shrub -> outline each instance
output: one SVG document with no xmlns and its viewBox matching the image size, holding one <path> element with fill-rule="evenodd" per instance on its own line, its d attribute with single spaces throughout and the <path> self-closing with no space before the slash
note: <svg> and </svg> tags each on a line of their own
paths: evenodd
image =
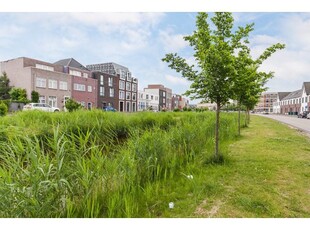
<svg viewBox="0 0 310 230">
<path fill-rule="evenodd" d="M 7 114 L 8 110 L 8 108 L 6 104 L 1 101 L 0 102 L 0 116 L 5 116 Z"/>
<path fill-rule="evenodd" d="M 65 107 L 69 112 L 71 112 L 79 109 L 83 107 L 77 102 L 72 99 L 68 99 L 66 102 Z"/>
</svg>

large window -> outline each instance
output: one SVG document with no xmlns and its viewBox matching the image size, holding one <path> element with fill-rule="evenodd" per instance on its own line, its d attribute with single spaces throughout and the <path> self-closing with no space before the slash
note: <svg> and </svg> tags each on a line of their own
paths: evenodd
<svg viewBox="0 0 310 230">
<path fill-rule="evenodd" d="M 81 84 L 79 84 L 75 83 L 74 86 L 74 90 L 79 91 L 85 91 L 85 85 Z"/>
<path fill-rule="evenodd" d="M 135 102 L 136 98 L 136 93 L 132 93 L 132 100 L 134 100 Z"/>
<path fill-rule="evenodd" d="M 88 86 L 88 92 L 92 92 L 92 86 Z"/>
<path fill-rule="evenodd" d="M 126 82 L 126 90 L 129 91 L 131 90 L 131 83 L 130 82 Z"/>
<path fill-rule="evenodd" d="M 132 84 L 132 91 L 136 92 L 137 90 L 137 85 L 136 84 Z"/>
<path fill-rule="evenodd" d="M 109 86 L 113 86 L 113 79 L 114 78 L 110 77 L 108 79 L 108 84 Z"/>
<path fill-rule="evenodd" d="M 36 68 L 50 71 L 54 71 L 54 67 L 52 67 L 40 64 L 36 64 Z"/>
<path fill-rule="evenodd" d="M 53 80 L 49 79 L 48 82 L 48 88 L 55 89 L 57 89 L 57 80 Z"/>
<path fill-rule="evenodd" d="M 126 92 L 126 100 L 130 100 L 131 98 L 131 93 L 130 92 Z"/>
<path fill-rule="evenodd" d="M 124 80 L 126 79 L 126 72 L 125 71 L 121 71 L 120 78 Z"/>
<path fill-rule="evenodd" d="M 100 86 L 100 96 L 104 96 L 104 94 L 105 90 L 104 92 L 104 87 Z"/>
<path fill-rule="evenodd" d="M 130 112 L 130 102 L 126 102 L 126 111 L 129 112 Z"/>
<path fill-rule="evenodd" d="M 88 78 L 88 74 L 87 73 L 83 73 L 83 77 L 86 78 Z"/>
<path fill-rule="evenodd" d="M 63 81 L 59 81 L 59 89 L 62 90 L 68 90 L 68 83 Z"/>
<path fill-rule="evenodd" d="M 37 76 L 36 81 L 36 87 L 39 87 L 46 88 L 46 79 L 44 78 L 38 78 Z"/>
<path fill-rule="evenodd" d="M 110 97 L 114 97 L 114 88 L 110 88 L 110 94 L 109 92 L 110 96 Z"/>
<path fill-rule="evenodd" d="M 55 96 L 49 96 L 48 99 L 48 104 L 53 107 L 57 107 L 57 97 Z"/>
<path fill-rule="evenodd" d="M 119 83 L 119 89 L 125 90 L 125 81 L 120 80 Z"/>
<path fill-rule="evenodd" d="M 104 79 L 103 75 L 100 75 L 100 85 L 104 85 Z"/>
<path fill-rule="evenodd" d="M 119 91 L 119 99 L 125 99 L 125 92 L 123 91 Z"/>
<path fill-rule="evenodd" d="M 41 95 L 39 97 L 39 103 L 44 103 L 45 105 L 46 101 L 46 97 Z"/>
<path fill-rule="evenodd" d="M 132 104 L 132 112 L 136 112 L 136 103 L 134 101 Z"/>
<path fill-rule="evenodd" d="M 69 74 L 72 75 L 80 77 L 82 76 L 82 73 L 78 71 L 73 70 L 69 70 Z"/>
</svg>

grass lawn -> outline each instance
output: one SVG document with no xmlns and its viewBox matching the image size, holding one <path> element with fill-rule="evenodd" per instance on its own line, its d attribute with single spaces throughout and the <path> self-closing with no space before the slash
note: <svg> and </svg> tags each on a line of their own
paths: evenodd
<svg viewBox="0 0 310 230">
<path fill-rule="evenodd" d="M 310 138 L 289 127 L 271 119 L 256 116 L 252 116 L 252 120 L 249 127 L 242 130 L 241 137 L 236 141 L 230 145 L 227 151 L 227 160 L 223 166 L 208 165 L 194 171 L 193 188 L 186 196 L 182 190 L 182 186 L 175 186 L 173 192 L 177 194 L 175 201 L 175 208 L 162 214 L 166 217 L 226 217 L 230 218 L 247 217 L 267 217 L 271 218 L 276 217 L 310 217 Z"/>
</svg>

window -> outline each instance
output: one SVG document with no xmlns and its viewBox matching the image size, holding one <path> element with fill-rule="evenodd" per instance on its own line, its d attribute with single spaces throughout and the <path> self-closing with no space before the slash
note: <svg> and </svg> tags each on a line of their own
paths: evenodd
<svg viewBox="0 0 310 230">
<path fill-rule="evenodd" d="M 103 75 L 100 75 L 100 85 L 104 85 L 104 80 Z"/>
<path fill-rule="evenodd" d="M 110 93 L 109 91 L 110 97 L 114 97 L 114 88 L 110 88 Z"/>
<path fill-rule="evenodd" d="M 137 85 L 136 84 L 132 84 L 132 91 L 137 91 Z"/>
<path fill-rule="evenodd" d="M 131 86 L 130 82 L 126 82 L 126 90 L 129 91 L 131 90 Z"/>
<path fill-rule="evenodd" d="M 132 80 L 131 75 L 131 73 L 129 72 L 127 72 L 127 81 L 131 81 Z"/>
<path fill-rule="evenodd" d="M 132 100 L 136 100 L 136 93 L 132 93 Z"/>
<path fill-rule="evenodd" d="M 151 100 L 155 99 L 154 98 L 152 94 L 151 96 Z"/>
<path fill-rule="evenodd" d="M 79 91 L 85 91 L 85 85 L 81 84 L 79 84 L 75 83 L 74 86 L 74 90 Z"/>
<path fill-rule="evenodd" d="M 125 71 L 121 71 L 120 78 L 124 80 L 126 79 L 126 72 Z"/>
<path fill-rule="evenodd" d="M 125 99 L 125 92 L 123 91 L 119 91 L 119 99 Z"/>
<path fill-rule="evenodd" d="M 131 98 L 131 93 L 130 92 L 126 92 L 126 100 L 130 100 Z"/>
<path fill-rule="evenodd" d="M 149 99 L 149 95 L 147 93 L 146 95 L 146 99 L 148 100 Z"/>
<path fill-rule="evenodd" d="M 55 96 L 49 96 L 48 99 L 48 104 L 53 107 L 57 107 L 57 97 Z"/>
<path fill-rule="evenodd" d="M 53 80 L 49 79 L 48 82 L 48 88 L 55 89 L 57 89 L 57 80 Z"/>
<path fill-rule="evenodd" d="M 54 71 L 54 67 L 52 67 L 40 64 L 36 64 L 36 68 L 50 71 Z"/>
<path fill-rule="evenodd" d="M 114 78 L 110 77 L 108 79 L 108 84 L 109 86 L 113 86 L 113 79 Z"/>
<path fill-rule="evenodd" d="M 119 82 L 119 89 L 120 89 L 124 90 L 125 88 L 125 82 L 121 80 Z"/>
<path fill-rule="evenodd" d="M 88 78 L 88 74 L 87 73 L 83 73 L 83 77 L 86 78 Z"/>
<path fill-rule="evenodd" d="M 104 96 L 104 87 L 100 86 L 100 96 Z"/>
<path fill-rule="evenodd" d="M 39 87 L 46 88 L 46 79 L 42 78 L 38 78 L 37 76 L 36 81 L 36 87 Z"/>
<path fill-rule="evenodd" d="M 72 75 L 80 77 L 82 76 L 82 73 L 78 71 L 73 70 L 69 70 L 69 74 Z"/>
<path fill-rule="evenodd" d="M 92 86 L 88 86 L 87 89 L 88 87 L 88 92 L 92 92 Z"/>
<path fill-rule="evenodd" d="M 129 112 L 130 112 L 130 102 L 126 102 L 126 111 Z"/>
<path fill-rule="evenodd" d="M 62 90 L 68 90 L 68 83 L 63 81 L 59 81 L 59 89 Z"/>
<path fill-rule="evenodd" d="M 44 103 L 45 105 L 46 101 L 46 97 L 45 96 L 41 96 L 40 94 L 39 99 L 39 103 Z"/>
<path fill-rule="evenodd" d="M 166 95 L 166 92 L 163 92 L 163 97 L 167 96 Z"/>
</svg>

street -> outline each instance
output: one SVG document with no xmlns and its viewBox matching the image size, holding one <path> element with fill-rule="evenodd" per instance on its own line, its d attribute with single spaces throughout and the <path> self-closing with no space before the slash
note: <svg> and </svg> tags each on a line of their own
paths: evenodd
<svg viewBox="0 0 310 230">
<path fill-rule="evenodd" d="M 278 115 L 269 114 L 267 115 L 262 114 L 256 114 L 258 115 L 270 118 L 276 120 L 294 127 L 307 133 L 310 134 L 310 119 L 301 118 L 297 118 L 297 116 Z"/>
</svg>

